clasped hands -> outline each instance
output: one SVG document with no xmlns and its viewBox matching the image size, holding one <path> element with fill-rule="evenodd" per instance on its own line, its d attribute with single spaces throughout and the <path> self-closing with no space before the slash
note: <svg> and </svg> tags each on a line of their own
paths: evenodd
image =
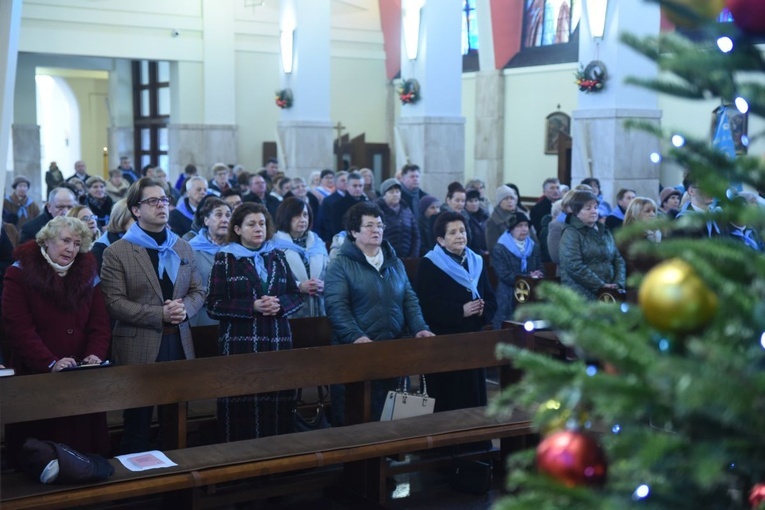
<svg viewBox="0 0 765 510">
<path fill-rule="evenodd" d="M 260 298 L 255 300 L 253 305 L 255 311 L 260 313 L 265 316 L 274 316 L 280 311 L 281 305 L 278 298 L 274 296 L 265 295 Z"/>
<path fill-rule="evenodd" d="M 323 293 L 324 287 L 324 281 L 315 278 L 311 278 L 300 283 L 299 288 L 300 292 L 305 294 L 314 295 Z"/>
<path fill-rule="evenodd" d="M 484 300 L 479 298 L 475 300 L 467 302 L 463 306 L 463 314 L 465 318 L 470 317 L 474 315 L 482 315 L 484 310 Z"/>
<path fill-rule="evenodd" d="M 74 357 L 64 357 L 55 362 L 55 363 L 51 368 L 51 372 L 57 372 L 62 370 L 66 368 L 72 368 L 78 366 L 78 363 Z M 97 356 L 91 354 L 83 359 L 80 365 L 86 365 L 99 364 L 103 361 Z"/>
<path fill-rule="evenodd" d="M 173 300 L 165 300 L 163 307 L 163 322 L 171 324 L 179 324 L 185 320 L 186 314 L 185 306 L 180 298 Z"/>
</svg>

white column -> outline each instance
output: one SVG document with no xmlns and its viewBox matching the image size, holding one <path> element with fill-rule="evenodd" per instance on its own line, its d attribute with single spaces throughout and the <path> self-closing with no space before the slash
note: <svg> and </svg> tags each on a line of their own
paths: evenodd
<svg viewBox="0 0 765 510">
<path fill-rule="evenodd" d="M 127 156 L 133 160 L 135 169 L 140 163 L 135 161 L 133 119 L 133 108 L 132 71 L 131 61 L 124 59 L 114 59 L 113 68 L 109 73 L 109 105 L 110 125 L 108 129 L 109 163 L 109 169 L 117 168 L 120 156 Z"/>
<path fill-rule="evenodd" d="M 279 68 L 272 71 L 279 72 L 281 87 L 291 89 L 293 96 L 293 104 L 291 108 L 281 110 L 278 126 L 278 143 L 281 147 L 280 165 L 288 174 L 306 177 L 313 170 L 335 167 L 333 153 L 333 131 L 330 113 L 330 35 L 331 13 L 330 0 L 280 0 L 280 33 L 294 31 L 293 44 L 293 65 L 291 73 L 287 74 L 282 67 L 282 59 L 277 60 Z"/>
<path fill-rule="evenodd" d="M 637 119 L 659 125 L 661 117 L 656 93 L 623 83 L 628 76 L 655 77 L 658 71 L 654 62 L 638 54 L 619 41 L 620 33 L 629 32 L 639 37 L 658 36 L 660 21 L 659 5 L 641 0 L 610 0 L 608 8 L 605 33 L 602 41 L 594 41 L 590 34 L 586 10 L 583 5 L 583 18 L 580 27 L 579 59 L 583 66 L 598 59 L 607 66 L 608 76 L 603 91 L 589 94 L 580 91 L 578 109 L 573 112 L 572 184 L 578 184 L 583 178 L 591 176 L 599 178 L 604 197 L 613 205 L 618 188 L 634 188 L 638 195 L 654 198 L 658 195 L 659 167 L 649 160 L 650 153 L 659 151 L 659 140 L 639 130 L 626 130 L 623 123 L 629 119 Z"/>
<path fill-rule="evenodd" d="M 450 181 L 464 181 L 464 120 L 461 105 L 462 63 L 460 36 L 461 32 L 462 1 L 458 0 L 442 0 L 438 2 L 425 2 L 421 11 L 419 48 L 417 60 L 409 60 L 402 28 L 401 79 L 417 79 L 421 88 L 421 100 L 414 104 L 402 105 L 397 128 L 410 162 L 419 165 L 422 170 L 423 190 L 441 196 Z M 404 155 L 397 151 L 397 169 L 405 164 Z"/>
<path fill-rule="evenodd" d="M 3 0 L 0 4 L 0 147 L 0 167 L 4 170 L 0 179 L 0 195 L 5 196 L 5 182 L 8 178 L 7 171 L 12 169 L 5 168 L 8 157 L 9 144 L 13 111 L 13 100 L 14 96 L 18 50 L 18 44 L 22 4 L 22 0 Z"/>
</svg>

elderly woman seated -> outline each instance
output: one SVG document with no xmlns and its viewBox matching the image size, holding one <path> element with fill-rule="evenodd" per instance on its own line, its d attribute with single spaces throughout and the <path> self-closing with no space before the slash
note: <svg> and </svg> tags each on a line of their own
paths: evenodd
<svg viewBox="0 0 765 510">
<path fill-rule="evenodd" d="M 109 320 L 97 273 L 95 257 L 89 252 L 92 242 L 91 232 L 83 222 L 73 217 L 55 217 L 31 240 L 18 247 L 14 253 L 18 261 L 6 271 L 3 295 L 2 317 L 9 354 L 8 364 L 19 374 L 31 374 L 54 373 L 81 365 L 100 364 L 106 357 L 110 339 Z M 15 453 L 27 437 L 64 443 L 81 452 L 107 454 L 109 447 L 105 413 L 99 413 L 6 426 L 6 439 L 8 458 L 15 458 Z M 52 375 L 51 385 L 55 384 L 56 375 Z"/>
</svg>

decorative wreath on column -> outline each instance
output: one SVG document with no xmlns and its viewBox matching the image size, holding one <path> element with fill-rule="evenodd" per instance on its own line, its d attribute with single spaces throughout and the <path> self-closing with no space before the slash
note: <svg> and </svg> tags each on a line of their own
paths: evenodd
<svg viewBox="0 0 765 510">
<path fill-rule="evenodd" d="M 410 79 L 402 81 L 398 89 L 399 99 L 403 105 L 409 104 L 413 104 L 419 101 L 420 97 L 420 87 L 419 82 L 415 79 Z"/>
<path fill-rule="evenodd" d="M 293 94 L 291 89 L 287 88 L 276 92 L 275 103 L 279 108 L 283 109 L 287 109 L 292 107 L 293 103 Z"/>
<path fill-rule="evenodd" d="M 586 67 L 580 66 L 579 72 L 575 73 L 576 83 L 580 91 L 587 93 L 596 92 L 600 92 L 604 87 L 605 82 L 607 78 L 607 71 L 604 63 L 596 60 L 589 63 Z"/>
</svg>

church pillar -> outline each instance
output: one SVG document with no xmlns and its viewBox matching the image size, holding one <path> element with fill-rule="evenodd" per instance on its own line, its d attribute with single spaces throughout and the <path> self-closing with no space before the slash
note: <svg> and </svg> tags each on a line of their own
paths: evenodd
<svg viewBox="0 0 765 510">
<path fill-rule="evenodd" d="M 124 59 L 115 59 L 112 70 L 109 74 L 109 103 L 110 125 L 108 129 L 109 169 L 115 169 L 119 164 L 119 158 L 124 156 L 130 157 L 136 170 L 140 163 L 135 161 L 133 120 L 134 116 L 133 111 L 132 70 L 131 61 Z"/>
<path fill-rule="evenodd" d="M 17 0 L 0 2 L 0 167 L 2 171 L 0 181 L 0 196 L 4 196 L 6 178 L 10 177 L 6 163 L 8 159 L 12 120 L 18 49 L 18 42 L 21 18 L 22 0 Z"/>
<path fill-rule="evenodd" d="M 41 170 L 41 144 L 40 127 L 37 123 L 36 92 L 36 66 L 27 59 L 19 59 L 17 63 L 15 86 L 17 91 L 14 98 L 12 131 L 13 147 L 13 173 L 8 175 L 6 181 L 6 190 L 10 193 L 10 184 L 13 178 L 20 175 L 26 176 L 31 181 L 30 196 L 39 203 L 44 199 L 45 187 Z"/>
<path fill-rule="evenodd" d="M 293 33 L 292 72 L 286 73 L 280 57 L 278 70 L 264 70 L 264 72 L 279 72 L 281 89 L 291 89 L 293 96 L 292 107 L 281 110 L 277 131 L 280 166 L 288 175 L 307 177 L 311 171 L 326 168 L 334 169 L 336 165 L 333 153 L 333 127 L 330 116 L 330 22 L 331 8 L 329 0 L 280 0 L 280 32 L 285 39 L 289 39 L 289 32 Z M 288 49 L 282 45 L 281 51 Z"/>
<path fill-rule="evenodd" d="M 485 182 L 487 195 L 492 198 L 495 189 L 504 182 L 504 89 L 504 78 L 501 69 L 496 70 L 493 25 L 493 19 L 490 0 L 477 0 L 476 8 L 480 40 L 479 63 L 480 71 L 476 74 L 475 119 L 474 178 L 481 178 Z"/>
<path fill-rule="evenodd" d="M 421 9 L 419 49 L 416 60 L 408 60 L 405 39 L 402 39 L 402 53 L 401 78 L 419 80 L 421 97 L 417 103 L 402 105 L 397 128 L 404 154 L 397 150 L 396 166 L 399 170 L 406 162 L 406 156 L 411 163 L 419 165 L 422 171 L 422 188 L 442 199 L 448 184 L 453 181 L 464 181 L 465 120 L 461 113 L 462 58 L 460 45 L 461 25 L 461 0 L 444 0 L 440 2 L 426 2 Z M 403 1 L 404 7 L 413 2 Z"/>
<path fill-rule="evenodd" d="M 577 184 L 584 178 L 592 176 L 599 179 L 604 198 L 615 207 L 615 194 L 621 188 L 632 188 L 640 196 L 654 198 L 658 195 L 659 167 L 650 161 L 650 153 L 660 151 L 660 143 L 658 139 L 640 130 L 627 130 L 624 126 L 625 121 L 632 119 L 660 126 L 661 115 L 656 93 L 623 83 L 628 76 L 638 76 L 648 79 L 657 75 L 656 64 L 619 42 L 619 33 L 629 32 L 640 37 L 658 36 L 660 23 L 659 5 L 641 0 L 611 0 L 609 4 L 603 41 L 597 42 L 591 37 L 585 7 L 580 27 L 579 62 L 585 66 L 592 61 L 602 61 L 607 68 L 608 78 L 602 91 L 588 94 L 580 91 L 578 107 L 573 113 L 572 138 L 572 184 Z"/>
<path fill-rule="evenodd" d="M 203 63 L 193 62 L 171 62 L 171 123 L 168 127 L 168 141 L 171 179 L 175 180 L 187 164 L 194 164 L 202 176 L 210 178 L 212 165 L 218 162 L 229 164 L 238 163 L 236 114 L 234 24 L 234 0 L 202 0 L 203 38 Z"/>
</svg>

